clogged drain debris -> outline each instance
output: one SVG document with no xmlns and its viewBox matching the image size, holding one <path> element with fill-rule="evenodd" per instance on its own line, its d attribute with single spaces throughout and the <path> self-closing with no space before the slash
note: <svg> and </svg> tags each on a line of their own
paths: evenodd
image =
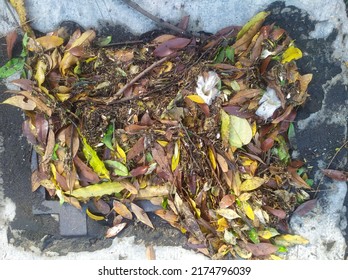
<svg viewBox="0 0 348 280">
<path fill-rule="evenodd" d="M 13 95 L 3 102 L 23 109 L 26 116 L 22 130 L 40 157 L 38 169 L 32 173 L 32 190 L 43 186 L 53 198 L 81 209 L 81 203 L 93 203 L 93 207 L 86 210 L 91 219 L 112 221 L 105 233 L 107 239 L 116 236 L 132 219 L 136 219 L 150 227 L 154 227 L 146 212 L 135 202 L 145 199 L 158 207 L 154 213 L 185 234 L 190 247 L 214 259 L 232 258 L 255 259 L 278 259 L 288 246 L 309 243 L 305 238 L 292 234 L 287 222 L 290 215 L 299 205 L 308 200 L 312 182 L 306 175 L 304 162 L 291 158 L 291 140 L 294 136 L 294 122 L 297 108 L 304 104 L 308 96 L 307 88 L 313 74 L 300 74 L 295 61 L 303 56 L 285 30 L 275 24 L 263 25 L 268 12 L 260 12 L 243 27 L 227 27 L 216 34 L 202 39 L 181 37 L 165 33 L 150 42 L 121 46 L 111 46 L 109 38 L 99 38 L 94 30 L 77 30 L 67 38 L 60 29 L 38 38 L 24 36 L 21 66 L 27 75 L 13 82 L 21 90 L 8 92 Z M 0 75 L 5 76 L 11 68 L 9 63 L 7 69 L 1 68 Z"/>
</svg>

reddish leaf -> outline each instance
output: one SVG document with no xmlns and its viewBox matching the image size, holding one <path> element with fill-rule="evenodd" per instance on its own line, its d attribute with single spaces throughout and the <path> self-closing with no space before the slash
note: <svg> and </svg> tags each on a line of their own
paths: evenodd
<svg viewBox="0 0 348 280">
<path fill-rule="evenodd" d="M 100 179 L 99 178 L 97 174 L 88 166 L 77 156 L 75 156 L 73 160 L 79 177 L 81 181 L 88 182 L 94 184 L 94 183 L 98 183 Z"/>
<path fill-rule="evenodd" d="M 132 148 L 128 151 L 127 156 L 127 161 L 131 160 L 142 153 L 143 153 L 144 149 L 145 149 L 144 144 L 144 137 L 142 137 L 138 139 L 138 140 Z"/>
<path fill-rule="evenodd" d="M 35 120 L 35 124 L 37 136 L 38 141 L 43 144 L 46 145 L 47 137 L 48 133 L 49 125 L 48 121 L 46 120 L 43 114 L 36 114 Z"/>
<path fill-rule="evenodd" d="M 133 134 L 131 133 L 137 133 L 141 131 L 145 130 L 149 127 L 145 126 L 136 124 L 131 124 L 129 125 L 124 128 L 126 132 Z"/>
<path fill-rule="evenodd" d="M 304 164 L 304 162 L 300 160 L 293 160 L 292 162 L 291 160 L 290 166 L 294 168 L 299 168 L 303 166 Z"/>
<path fill-rule="evenodd" d="M 219 207 L 222 208 L 227 208 L 233 204 L 234 204 L 235 200 L 235 196 L 231 194 L 228 194 L 224 196 L 219 203 Z"/>
<path fill-rule="evenodd" d="M 313 199 L 308 201 L 307 201 L 303 203 L 299 206 L 297 208 L 293 213 L 301 217 L 305 215 L 316 207 L 317 203 L 317 199 Z"/>
<path fill-rule="evenodd" d="M 300 188 L 311 189 L 311 187 L 307 184 L 305 180 L 302 179 L 300 175 L 298 175 L 297 170 L 296 168 L 291 168 L 293 167 L 288 166 L 288 172 L 290 176 L 289 181 L 290 179 L 290 183 L 296 187 Z"/>
<path fill-rule="evenodd" d="M 260 70 L 260 74 L 263 75 L 266 71 L 269 64 L 272 58 L 272 56 L 269 56 L 263 60 L 261 64 Z"/>
<path fill-rule="evenodd" d="M 278 249 L 278 247 L 272 244 L 268 243 L 259 243 L 257 244 L 247 243 L 245 246 L 247 250 L 251 252 L 254 256 L 266 256 L 275 253 Z"/>
<path fill-rule="evenodd" d="M 145 126 L 149 126 L 153 125 L 154 121 L 151 119 L 150 115 L 146 112 L 142 117 L 140 122 L 142 126 L 143 125 Z"/>
<path fill-rule="evenodd" d="M 249 100 L 261 94 L 263 90 L 259 89 L 246 89 L 244 90 L 239 91 L 230 99 L 229 104 L 232 105 L 241 105 L 248 100 Z"/>
<path fill-rule="evenodd" d="M 28 119 L 24 121 L 22 127 L 23 134 L 27 139 L 27 140 L 30 144 L 35 145 L 37 144 L 37 140 L 35 134 L 36 133 L 35 128 L 32 124 L 30 119 Z"/>
<path fill-rule="evenodd" d="M 154 39 L 152 42 L 156 44 L 160 44 L 172 39 L 176 38 L 176 36 L 169 34 L 165 34 L 161 35 Z"/>
<path fill-rule="evenodd" d="M 233 115 L 242 118 L 249 118 L 253 116 L 255 114 L 249 111 L 241 111 L 241 107 L 239 106 L 230 105 L 228 106 L 223 107 L 224 111 L 230 115 Z"/>
<path fill-rule="evenodd" d="M 267 138 L 267 139 L 263 141 L 261 145 L 261 149 L 265 152 L 266 152 L 273 147 L 274 143 L 274 139 L 272 138 Z"/>
<path fill-rule="evenodd" d="M 322 169 L 322 173 L 326 176 L 332 179 L 339 181 L 348 181 L 348 172 L 336 170 L 330 169 Z"/>
<path fill-rule="evenodd" d="M 268 212 L 281 219 L 285 219 L 286 217 L 286 212 L 284 210 L 280 209 L 275 209 L 271 207 L 266 205 L 267 206 L 263 206 L 263 208 L 267 210 Z"/>
<path fill-rule="evenodd" d="M 180 22 L 179 21 L 178 27 L 184 30 L 187 30 L 189 22 L 190 17 L 191 16 L 187 15 L 183 17 Z"/>
<path fill-rule="evenodd" d="M 93 203 L 96 208 L 98 212 L 104 215 L 105 215 L 109 214 L 110 210 L 111 210 L 109 204 L 105 202 L 105 201 L 101 199 L 93 198 Z"/>
<path fill-rule="evenodd" d="M 173 53 L 177 50 L 179 50 L 187 46 L 191 41 L 191 39 L 183 38 L 174 38 L 160 44 L 154 51 L 154 55 L 160 57 L 164 57 L 169 55 Z"/>
<path fill-rule="evenodd" d="M 153 150 L 152 148 L 152 155 L 154 159 L 158 164 L 159 165 L 157 169 L 158 169 L 158 174 L 161 173 L 161 177 L 166 180 L 172 181 L 173 180 L 173 176 L 171 171 L 170 164 L 167 158 L 163 148 L 158 144 L 157 143 L 154 146 Z"/>
<path fill-rule="evenodd" d="M 17 34 L 16 30 L 12 30 L 14 31 L 9 32 L 6 36 L 7 51 L 7 55 L 10 60 L 12 57 L 12 53 L 14 45 L 17 39 Z"/>
<path fill-rule="evenodd" d="M 67 179 L 63 176 L 57 172 L 56 173 L 56 180 L 58 184 L 59 184 L 63 191 L 69 191 L 69 188 L 67 183 Z"/>
<path fill-rule="evenodd" d="M 33 81 L 32 81 L 28 79 L 15 79 L 17 80 L 12 80 L 11 83 L 19 87 L 24 90 L 28 91 L 32 91 L 33 89 Z"/>
<path fill-rule="evenodd" d="M 134 169 L 130 171 L 130 174 L 134 177 L 141 175 L 143 175 L 147 172 L 149 167 L 147 166 L 140 166 L 138 167 L 137 167 Z"/>
</svg>

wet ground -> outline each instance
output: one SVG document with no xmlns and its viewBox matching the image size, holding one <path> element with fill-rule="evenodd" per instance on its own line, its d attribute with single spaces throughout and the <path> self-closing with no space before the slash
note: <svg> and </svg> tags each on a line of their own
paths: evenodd
<svg viewBox="0 0 348 280">
<path fill-rule="evenodd" d="M 272 13 L 266 23 L 275 23 L 287 30 L 300 49 L 304 51 L 304 57 L 297 63 L 301 74 L 313 73 L 313 79 L 309 86 L 308 91 L 311 95 L 304 107 L 299 109 L 295 124 L 296 130 L 296 140 L 293 144 L 294 155 L 305 160 L 310 168 L 309 177 L 315 179 L 314 191 L 310 194 L 319 198 L 324 197 L 331 183 L 330 179 L 322 179 L 320 168 L 326 168 L 330 162 L 330 168 L 334 169 L 347 170 L 347 147 L 343 147 L 337 154 L 337 150 L 347 140 L 347 117 L 348 99 L 346 77 L 346 70 L 342 66 L 342 61 L 336 60 L 332 57 L 333 50 L 332 45 L 338 34 L 339 30 L 333 30 L 328 37 L 313 39 L 311 35 L 316 23 L 310 20 L 307 13 L 294 7 L 287 7 L 282 3 L 272 3 L 269 9 Z M 5 197 L 9 197 L 16 205 L 15 219 L 11 222 L 7 233 L 9 242 L 15 246 L 27 248 L 33 245 L 43 251 L 57 252 L 61 256 L 69 252 L 92 251 L 108 247 L 112 244 L 112 240 L 103 238 L 106 229 L 103 225 L 89 219 L 87 221 L 88 235 L 68 238 L 60 236 L 58 219 L 51 215 L 32 215 L 32 206 L 42 201 L 42 195 L 38 193 L 32 193 L 30 185 L 31 165 L 31 148 L 22 136 L 21 127 L 23 116 L 21 111 L 9 106 L 0 106 L 0 126 L 3 150 L 0 159 L 0 169 L 2 175 Z M 140 223 L 129 225 L 118 237 L 135 236 L 135 243 L 175 246 L 186 246 L 186 239 L 183 234 L 155 216 L 150 216 L 157 229 L 153 230 Z M 138 39 L 138 37 L 126 32 L 123 27 L 104 26 L 100 32 L 106 35 L 112 35 L 115 42 L 120 42 Z M 0 41 L 0 66 L 6 61 L 6 49 L 4 37 Z M 145 40 L 159 33 L 151 32 L 140 37 Z M 0 94 L 0 101 L 6 98 L 6 94 Z M 346 216 L 342 217 L 341 221 L 347 220 L 347 213 L 343 211 Z M 1 93 L 5 90 L 4 85 L 0 85 Z M 348 204 L 348 198 L 345 197 L 345 208 Z M 346 228 L 345 237 L 347 241 L 348 232 Z"/>
</svg>

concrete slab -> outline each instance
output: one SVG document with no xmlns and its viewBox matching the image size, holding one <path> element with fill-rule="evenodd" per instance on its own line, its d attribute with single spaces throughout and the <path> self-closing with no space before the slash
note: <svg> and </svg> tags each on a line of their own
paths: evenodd
<svg viewBox="0 0 348 280">
<path fill-rule="evenodd" d="M 158 17 L 175 24 L 185 15 L 190 15 L 190 30 L 194 32 L 203 31 L 213 33 L 229 24 L 242 25 L 256 13 L 267 8 L 273 12 L 268 22 L 275 22 L 287 30 L 304 52 L 304 56 L 298 64 L 302 73 L 313 73 L 314 78 L 309 88 L 311 95 L 309 102 L 299 112 L 296 127 L 296 154 L 305 159 L 312 168 L 311 175 L 317 183 L 322 182 L 318 191 L 318 207 L 306 216 L 301 218 L 294 216 L 291 221 L 293 232 L 307 237 L 311 241 L 310 245 L 294 247 L 285 257 L 289 259 L 343 259 L 347 257 L 346 248 L 347 241 L 346 183 L 327 180 L 322 181 L 320 169 L 328 166 L 332 159 L 331 168 L 347 169 L 347 149 L 343 148 L 337 155 L 335 150 L 342 145 L 347 138 L 348 101 L 347 86 L 347 70 L 344 62 L 348 60 L 347 36 L 348 32 L 348 24 L 345 4 L 343 0 L 290 0 L 283 2 L 275 2 L 271 0 L 221 1 L 194 0 L 188 1 L 163 1 L 139 0 L 135 2 Z M 98 234 L 98 225 L 91 225 L 96 228 L 94 235 L 84 239 L 63 239 L 57 235 L 58 225 L 55 219 L 48 215 L 44 217 L 31 217 L 31 205 L 26 204 L 29 194 L 34 201 L 38 198 L 30 192 L 29 182 L 30 174 L 30 149 L 22 137 L 19 125 L 22 119 L 19 110 L 1 107 L 0 116 L 0 259 L 44 259 L 48 258 L 87 259 L 145 259 L 145 246 L 156 241 L 155 246 L 157 259 L 203 259 L 204 257 L 179 246 L 185 242 L 176 231 L 150 232 L 143 228 L 131 227 L 119 238 L 112 240 L 102 240 Z M 53 31 L 63 20 L 73 20 L 85 28 L 93 27 L 99 30 L 112 30 L 115 25 L 121 25 L 127 30 L 136 35 L 158 28 L 152 21 L 130 8 L 121 1 L 106 0 L 102 1 L 48 1 L 27 0 L 28 13 L 34 28 L 42 32 Z M 4 0 L 0 0 L 0 34 L 4 35 L 10 30 L 18 25 L 18 21 L 10 11 Z M 114 40 L 123 40 L 120 36 Z M 166 244 L 177 245 L 173 247 Z"/>
</svg>

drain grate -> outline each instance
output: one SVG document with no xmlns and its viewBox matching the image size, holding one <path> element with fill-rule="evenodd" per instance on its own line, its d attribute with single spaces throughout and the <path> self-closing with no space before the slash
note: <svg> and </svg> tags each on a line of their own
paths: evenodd
<svg viewBox="0 0 348 280">
<path fill-rule="evenodd" d="M 67 203 L 60 205 L 59 201 L 51 200 L 46 200 L 46 192 L 44 188 L 40 187 L 37 191 L 42 197 L 42 202 L 38 205 L 34 205 L 31 212 L 35 215 L 46 215 L 55 214 L 59 215 L 59 228 L 61 236 L 84 236 L 88 234 L 87 227 L 87 220 L 84 207 L 80 210 Z M 31 166 L 32 171 L 37 170 L 37 155 L 35 151 L 32 151 Z"/>
</svg>

